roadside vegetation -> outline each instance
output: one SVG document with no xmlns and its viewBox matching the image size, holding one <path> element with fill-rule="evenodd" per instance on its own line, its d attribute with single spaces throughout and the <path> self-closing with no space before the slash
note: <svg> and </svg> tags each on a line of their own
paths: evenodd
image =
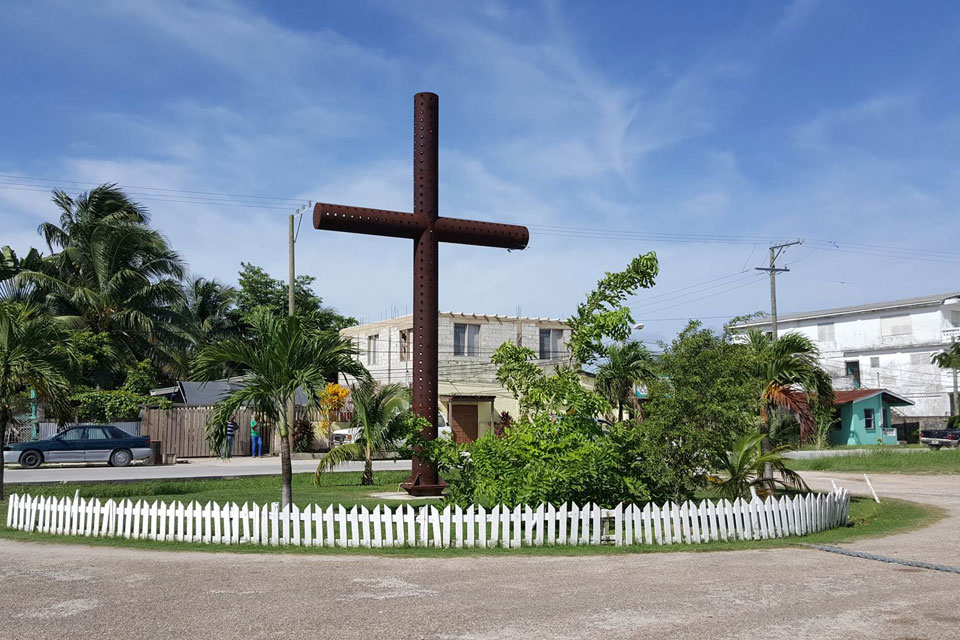
<svg viewBox="0 0 960 640">
<path fill-rule="evenodd" d="M 870 452 L 811 459 L 789 459 L 787 465 L 795 471 L 821 471 L 916 474 L 960 474 L 960 449 L 945 449 L 920 452 L 905 452 L 885 447 L 878 447 Z"/>
</svg>

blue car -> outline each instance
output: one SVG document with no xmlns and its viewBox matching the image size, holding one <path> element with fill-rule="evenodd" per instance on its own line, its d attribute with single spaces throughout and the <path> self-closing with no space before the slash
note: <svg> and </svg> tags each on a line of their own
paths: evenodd
<svg viewBox="0 0 960 640">
<path fill-rule="evenodd" d="M 132 461 L 146 459 L 150 454 L 150 436 L 134 436 L 116 427 L 105 425 L 82 425 L 67 429 L 59 434 L 43 440 L 17 443 L 8 445 L 3 448 L 3 463 L 19 463 L 23 468 L 34 469 L 45 463 L 84 462 L 106 462 L 110 465 L 120 467 L 129 465 Z"/>
</svg>

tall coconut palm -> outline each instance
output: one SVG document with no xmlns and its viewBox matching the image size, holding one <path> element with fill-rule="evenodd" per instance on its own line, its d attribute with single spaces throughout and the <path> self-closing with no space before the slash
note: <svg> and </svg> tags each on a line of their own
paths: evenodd
<svg viewBox="0 0 960 640">
<path fill-rule="evenodd" d="M 752 351 L 755 373 L 761 385 L 760 404 L 761 430 L 763 434 L 762 449 L 765 454 L 772 452 L 771 431 L 773 425 L 772 412 L 781 411 L 791 414 L 799 424 L 801 441 L 815 428 L 815 416 L 810 404 L 813 398 L 829 406 L 834 396 L 830 377 L 818 362 L 819 351 L 809 338 L 797 333 L 786 333 L 775 339 L 758 330 L 751 330 L 748 336 L 748 348 Z M 772 465 L 767 464 L 764 478 L 770 492 L 774 490 Z"/>
<path fill-rule="evenodd" d="M 169 248 L 163 236 L 154 230 L 134 222 L 99 223 L 82 227 L 83 237 L 46 260 L 49 268 L 24 272 L 20 275 L 45 293 L 46 302 L 52 312 L 73 328 L 107 333 L 127 363 L 148 359 L 167 367 L 172 361 L 172 349 L 183 341 L 177 330 L 177 308 L 182 305 L 183 291 L 179 281 L 183 273 L 179 256 Z"/>
<path fill-rule="evenodd" d="M 633 341 L 608 345 L 605 350 L 606 361 L 598 367 L 596 375 L 596 388 L 604 397 L 618 408 L 618 422 L 623 420 L 624 406 L 637 408 L 636 384 L 653 380 L 655 373 L 655 364 L 651 355 L 642 343 Z"/>
<path fill-rule="evenodd" d="M 190 359 L 197 350 L 207 343 L 238 335 L 240 328 L 233 313 L 237 290 L 214 279 L 195 277 L 187 281 L 184 286 L 184 297 L 177 311 L 178 320 L 177 324 L 183 338 L 182 348 L 177 354 L 179 372 L 186 375 L 190 368 Z M 232 371 L 224 370 L 223 375 L 229 375 Z"/>
<path fill-rule="evenodd" d="M 34 304 L 42 304 L 43 298 L 42 294 L 36 287 L 25 281 L 21 274 L 26 271 L 31 271 L 41 269 L 43 265 L 43 260 L 40 254 L 36 249 L 32 248 L 23 257 L 19 257 L 11 247 L 3 246 L 0 250 L 0 300 L 23 302 Z"/>
<path fill-rule="evenodd" d="M 15 419 L 15 410 L 18 398 L 29 389 L 35 390 L 40 398 L 52 405 L 60 405 L 66 402 L 74 361 L 63 331 L 50 317 L 34 306 L 2 301 L 0 305 L 0 443 L 5 443 L 7 428 Z M 4 497 L 3 476 L 3 465 L 0 463 L 0 499 Z"/>
<path fill-rule="evenodd" d="M 322 333 L 305 330 L 298 317 L 278 317 L 266 310 L 257 310 L 248 317 L 251 333 L 248 339 L 233 337 L 202 346 L 194 362 L 194 375 L 200 380 L 216 380 L 226 366 L 234 368 L 245 374 L 246 382 L 244 387 L 233 392 L 217 404 L 214 414 L 207 426 L 207 438 L 212 450 L 222 451 L 226 438 L 226 424 L 235 413 L 244 408 L 251 408 L 268 423 L 275 425 L 281 447 L 282 505 L 289 505 L 292 499 L 291 434 L 293 418 L 287 410 L 299 388 L 309 399 L 316 399 L 329 380 L 342 373 L 364 378 L 369 374 L 353 356 L 357 353 L 351 343 L 333 332 Z"/>
<path fill-rule="evenodd" d="M 366 380 L 352 390 L 351 395 L 354 408 L 352 427 L 358 431 L 354 441 L 334 448 L 320 460 L 315 475 L 315 481 L 319 482 L 323 473 L 348 460 L 364 460 L 364 468 L 361 485 L 373 485 L 373 455 L 385 452 L 398 445 L 393 428 L 396 424 L 395 419 L 408 408 L 410 400 L 410 390 L 405 386 L 396 383 L 380 386 L 372 380 Z"/>
</svg>

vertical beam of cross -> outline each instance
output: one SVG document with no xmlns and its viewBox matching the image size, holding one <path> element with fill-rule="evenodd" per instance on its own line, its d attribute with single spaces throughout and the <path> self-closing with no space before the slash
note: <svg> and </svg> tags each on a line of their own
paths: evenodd
<svg viewBox="0 0 960 640">
<path fill-rule="evenodd" d="M 414 215 L 422 220 L 423 227 L 414 245 L 414 351 L 412 400 L 414 413 L 428 420 L 433 427 L 427 438 L 436 438 L 438 419 L 438 242 L 435 229 L 438 216 L 438 95 L 431 93 L 420 93 L 415 96 L 414 146 Z M 411 476 L 405 488 L 411 493 L 436 494 L 442 482 L 434 465 L 418 456 L 413 459 Z"/>
<path fill-rule="evenodd" d="M 314 228 L 392 237 L 408 238 L 414 241 L 413 314 L 413 411 L 431 424 L 421 433 L 426 439 L 437 438 L 438 405 L 438 242 L 445 242 L 512 249 L 524 249 L 529 239 L 528 230 L 522 226 L 458 219 L 438 216 L 438 96 L 432 93 L 420 93 L 415 96 L 413 172 L 414 176 L 414 214 L 323 203 L 316 203 L 314 210 Z M 414 456 L 411 476 L 403 486 L 412 495 L 440 495 L 445 485 L 430 460 Z"/>
</svg>

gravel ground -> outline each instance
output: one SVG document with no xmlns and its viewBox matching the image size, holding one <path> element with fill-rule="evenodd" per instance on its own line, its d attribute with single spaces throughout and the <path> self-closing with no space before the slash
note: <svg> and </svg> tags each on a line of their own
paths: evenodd
<svg viewBox="0 0 960 640">
<path fill-rule="evenodd" d="M 0 595 L 6 614 L 0 638 L 219 638 L 627 638 L 865 638 L 960 638 L 960 614 L 955 605 L 960 576 L 801 549 L 700 553 L 664 553 L 627 556 L 404 558 L 365 556 L 267 556 L 127 550 L 0 540 Z M 960 511 L 960 476 L 871 476 L 878 493 L 939 504 L 951 510 L 952 517 L 926 530 L 847 545 L 858 550 L 949 564 L 959 564 L 957 522 Z M 833 477 L 856 492 L 860 487 L 842 474 L 805 473 L 818 487 Z"/>
</svg>

